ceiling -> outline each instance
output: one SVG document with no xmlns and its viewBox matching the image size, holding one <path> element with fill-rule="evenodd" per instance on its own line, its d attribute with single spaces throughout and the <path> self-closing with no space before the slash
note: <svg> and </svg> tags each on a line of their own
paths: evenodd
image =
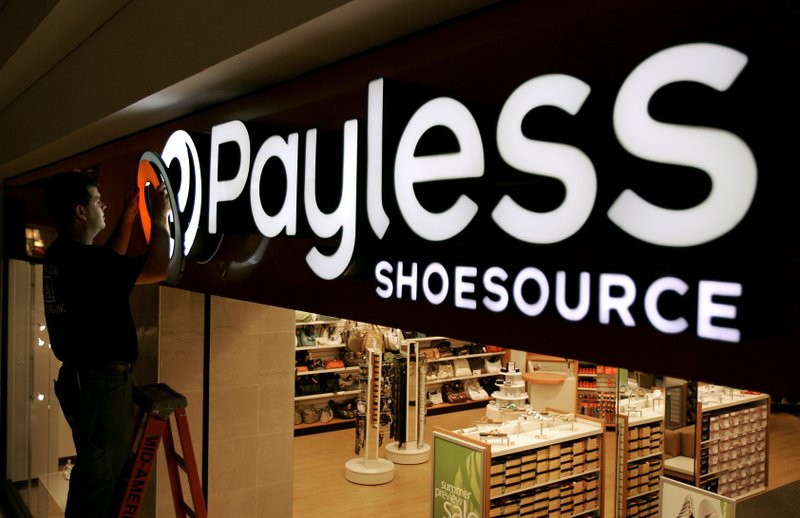
<svg viewBox="0 0 800 518">
<path fill-rule="evenodd" d="M 268 0 L 242 0 L 235 2 L 204 2 L 201 9 L 194 0 L 172 0 L 168 2 L 134 2 L 130 0 L 0 0 L 0 179 L 19 175 L 141 130 L 283 81 L 493 3 L 497 0 L 455 0 L 431 2 L 427 0 Z"/>
</svg>

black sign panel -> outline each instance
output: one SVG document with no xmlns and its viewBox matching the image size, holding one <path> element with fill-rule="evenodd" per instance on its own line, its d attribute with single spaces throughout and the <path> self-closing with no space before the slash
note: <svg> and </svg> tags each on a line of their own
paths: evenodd
<svg viewBox="0 0 800 518">
<path fill-rule="evenodd" d="M 509 2 L 237 102 L 235 120 L 224 109 L 182 121 L 161 152 L 177 202 L 176 218 L 188 243 L 174 249 L 184 256 L 178 287 L 522 349 L 795 396 L 800 392 L 791 375 L 798 361 L 797 182 L 792 151 L 798 138 L 798 102 L 792 77 L 799 49 L 793 31 L 798 9 L 790 2 L 677 1 L 673 2 Z"/>
</svg>

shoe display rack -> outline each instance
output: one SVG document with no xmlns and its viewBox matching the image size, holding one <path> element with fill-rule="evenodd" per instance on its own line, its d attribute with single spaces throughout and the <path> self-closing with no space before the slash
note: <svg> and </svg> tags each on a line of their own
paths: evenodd
<svg viewBox="0 0 800 518">
<path fill-rule="evenodd" d="M 419 356 L 418 343 L 403 343 L 401 340 L 400 353 L 406 360 L 407 367 L 404 378 L 398 380 L 403 396 L 398 399 L 398 414 L 413 417 L 401 423 L 401 428 L 396 435 L 396 440 L 386 445 L 386 455 L 388 459 L 397 464 L 420 464 L 430 460 L 431 452 L 431 447 L 424 442 L 424 426 L 427 409 L 425 405 L 418 405 L 415 411 L 411 412 L 409 401 L 425 398 L 427 363 L 427 359 Z M 408 358 L 417 358 L 417 362 L 408 362 Z"/>
<path fill-rule="evenodd" d="M 495 383 L 498 389 L 490 394 L 493 399 L 486 407 L 486 416 L 492 419 L 501 421 L 514 420 L 526 411 L 530 409 L 530 405 L 527 404 L 528 396 L 526 389 L 526 384 L 522 378 L 522 374 L 516 366 L 514 362 L 509 361 L 505 368 L 501 369 L 500 373 L 501 379 L 498 379 Z"/>
<path fill-rule="evenodd" d="M 603 506 L 602 482 L 603 478 L 603 424 L 596 419 L 548 411 L 501 425 L 485 424 L 479 427 L 456 431 L 469 438 L 489 443 L 491 448 L 490 477 L 487 490 L 490 496 L 489 517 L 521 516 L 542 517 L 559 516 L 563 518 L 584 516 L 599 517 Z"/>
<path fill-rule="evenodd" d="M 715 387 L 700 391 L 698 405 L 698 443 L 695 470 L 695 485 L 702 488 L 733 499 L 741 499 L 766 491 L 768 479 L 767 461 L 768 440 L 769 400 L 768 395 L 748 393 L 728 388 Z"/>
<path fill-rule="evenodd" d="M 427 373 L 425 381 L 426 393 L 438 393 L 443 395 L 443 385 L 453 382 L 459 382 L 463 385 L 472 381 L 485 381 L 488 377 L 492 380 L 499 375 L 500 358 L 506 354 L 505 350 L 501 349 L 489 351 L 482 345 L 441 336 L 417 336 L 403 339 L 402 346 L 407 347 L 417 347 L 420 356 L 425 356 L 427 363 Z M 465 408 L 474 407 L 476 402 L 480 404 L 488 402 L 492 398 L 468 399 L 460 403 L 450 403 L 444 396 L 442 401 L 428 405 L 428 413 L 432 414 Z M 458 359 L 465 360 L 470 364 L 469 374 L 457 375 L 453 362 Z M 495 360 L 488 363 L 498 365 L 497 372 L 490 372 L 486 360 Z M 438 350 L 441 344 L 447 344 L 446 348 L 442 347 L 443 351 Z"/>
<path fill-rule="evenodd" d="M 659 482 L 663 472 L 663 447 L 664 431 L 663 408 L 646 407 L 637 409 L 629 408 L 617 416 L 617 431 L 618 451 L 616 472 L 618 492 L 616 504 L 617 516 L 645 518 L 659 516 Z"/>
<path fill-rule="evenodd" d="M 388 396 L 383 393 L 383 352 L 377 349 L 368 348 L 366 352 L 367 357 L 363 369 L 362 378 L 364 382 L 358 398 L 358 411 L 356 419 L 356 445 L 355 449 L 358 456 L 346 462 L 345 467 L 345 476 L 348 481 L 362 485 L 376 485 L 388 483 L 394 478 L 395 466 L 392 461 L 380 457 L 381 429 L 381 415 L 384 408 L 383 399 Z"/>
<path fill-rule="evenodd" d="M 578 362 L 578 368 L 577 373 L 578 379 L 576 412 L 588 416 L 602 419 L 608 423 L 613 423 L 617 397 L 617 368 L 585 362 Z"/>
</svg>

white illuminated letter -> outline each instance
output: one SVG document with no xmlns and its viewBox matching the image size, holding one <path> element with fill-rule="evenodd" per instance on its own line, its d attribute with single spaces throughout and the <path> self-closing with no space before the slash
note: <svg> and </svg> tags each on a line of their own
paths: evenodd
<svg viewBox="0 0 800 518">
<path fill-rule="evenodd" d="M 711 179 L 711 192 L 703 202 L 691 208 L 678 210 L 667 209 L 651 204 L 630 189 L 623 191 L 608 211 L 609 218 L 627 233 L 645 242 L 666 246 L 679 247 L 695 246 L 720 237 L 735 227 L 747 213 L 755 192 L 757 180 L 757 167 L 751 151 L 742 139 L 731 133 L 719 129 L 662 123 L 650 118 L 647 105 L 655 92 L 665 85 L 683 81 L 697 82 L 721 91 L 727 90 L 747 63 L 747 57 L 738 51 L 720 45 L 699 43 L 677 46 L 664 50 L 648 58 L 631 73 L 620 89 L 614 110 L 614 127 L 620 143 L 633 155 L 654 162 L 692 167 L 704 171 Z"/>
<path fill-rule="evenodd" d="M 199 227 L 202 202 L 202 179 L 198 152 L 194 143 L 189 134 L 183 130 L 178 130 L 169 137 L 162 153 L 162 158 L 167 167 L 171 167 L 171 162 L 177 158 L 180 168 L 180 186 L 177 194 L 178 212 L 182 215 L 187 207 L 190 191 L 190 187 L 194 186 L 194 195 L 191 213 L 184 236 L 184 255 L 188 255 L 194 243 Z M 189 173 L 193 168 L 194 172 L 193 180 Z"/>
<path fill-rule="evenodd" d="M 660 331 L 669 334 L 676 334 L 682 332 L 688 328 L 688 324 L 686 320 L 681 317 L 674 320 L 665 319 L 660 313 L 658 309 L 658 301 L 662 293 L 666 291 L 673 291 L 681 295 L 685 295 L 688 290 L 688 286 L 683 280 L 673 277 L 664 277 L 653 282 L 646 292 L 644 303 L 646 315 L 653 326 Z"/>
<path fill-rule="evenodd" d="M 275 237 L 285 228 L 287 235 L 296 235 L 298 163 L 298 134 L 294 133 L 288 136 L 288 141 L 277 135 L 269 137 L 261 146 L 255 158 L 250 181 L 250 197 L 251 209 L 254 220 L 261 234 L 267 237 Z M 261 199 L 260 190 L 261 176 L 268 160 L 273 157 L 277 158 L 283 164 L 286 174 L 287 186 L 285 198 L 280 211 L 274 216 L 270 216 L 264 211 Z"/>
<path fill-rule="evenodd" d="M 513 291 L 514 299 L 517 306 L 525 315 L 532 316 L 537 316 L 543 311 L 549 298 L 550 289 L 549 284 L 543 272 L 535 267 L 528 267 L 519 272 L 514 282 Z M 529 280 L 532 280 L 538 284 L 540 292 L 539 300 L 532 304 L 527 302 L 523 297 L 522 290 L 524 283 Z"/>
<path fill-rule="evenodd" d="M 396 155 L 394 183 L 399 208 L 409 227 L 419 236 L 431 241 L 447 240 L 462 231 L 477 213 L 478 205 L 466 196 L 461 194 L 452 207 L 440 213 L 430 212 L 419 203 L 414 191 L 414 185 L 418 183 L 461 178 L 476 178 L 482 176 L 484 171 L 484 158 L 481 138 L 476 122 L 467 108 L 456 100 L 449 98 L 437 98 L 426 103 L 412 116 L 401 137 Z M 458 142 L 460 151 L 430 156 L 415 156 L 416 145 L 426 131 L 436 126 L 443 126 L 452 131 Z"/>
<path fill-rule="evenodd" d="M 498 279 L 505 282 L 508 278 L 507 272 L 499 267 L 491 267 L 484 272 L 483 279 L 483 283 L 486 291 L 496 296 L 496 300 L 492 300 L 486 295 L 482 300 L 485 307 L 494 312 L 501 312 L 505 310 L 508 305 L 509 297 L 506 288 L 501 284 L 495 282 L 494 279 Z"/>
<path fill-rule="evenodd" d="M 532 212 L 519 205 L 511 196 L 505 194 L 492 213 L 492 217 L 499 227 L 511 236 L 529 243 L 549 244 L 567 239 L 580 229 L 589 217 L 595 201 L 597 189 L 596 173 L 591 161 L 580 149 L 563 144 L 526 139 L 522 131 L 522 121 L 531 110 L 541 106 L 555 106 L 574 116 L 579 111 L 590 92 L 590 86 L 571 75 L 543 75 L 529 80 L 517 88 L 506 101 L 499 117 L 496 136 L 499 153 L 509 165 L 526 173 L 555 178 L 563 183 L 566 194 L 561 206 L 547 213 Z"/>
<path fill-rule="evenodd" d="M 217 206 L 219 202 L 230 201 L 237 199 L 244 189 L 246 184 L 250 162 L 250 143 L 248 131 L 242 121 L 232 121 L 212 127 L 211 135 L 211 145 L 209 191 L 209 211 L 208 232 L 214 234 L 217 230 Z M 219 180 L 219 147 L 225 143 L 234 143 L 238 146 L 240 153 L 240 158 L 238 170 L 234 178 L 227 180 Z"/>
<path fill-rule="evenodd" d="M 599 282 L 599 321 L 603 324 L 610 324 L 610 311 L 616 311 L 624 324 L 628 327 L 635 327 L 635 322 L 629 310 L 636 297 L 636 287 L 634 281 L 626 275 L 620 274 L 609 274 L 605 273 L 600 275 Z M 612 287 L 617 287 L 623 289 L 623 294 L 618 297 L 612 297 L 611 292 Z"/>
<path fill-rule="evenodd" d="M 575 308 L 570 308 L 566 301 L 566 273 L 562 271 L 558 271 L 556 275 L 556 306 L 559 314 L 569 321 L 580 321 L 588 314 L 590 302 L 590 274 L 587 272 L 581 272 L 579 278 L 579 294 L 578 303 Z"/>
<path fill-rule="evenodd" d="M 316 129 L 309 130 L 306 135 L 306 153 L 304 197 L 306 214 L 309 224 L 316 235 L 322 238 L 329 238 L 342 230 L 340 246 L 332 256 L 323 255 L 315 246 L 306 256 L 307 263 L 318 277 L 328 280 L 334 279 L 343 273 L 349 264 L 355 248 L 356 220 L 357 143 L 358 127 L 356 119 L 345 122 L 344 129 L 342 176 L 342 193 L 337 210 L 327 215 L 320 210 L 316 200 Z"/>
<path fill-rule="evenodd" d="M 471 309 L 476 309 L 477 305 L 475 300 L 466 298 L 464 294 L 470 294 L 475 292 L 475 284 L 471 282 L 466 281 L 465 278 L 469 277 L 473 278 L 477 276 L 477 268 L 473 267 L 467 267 L 457 266 L 455 270 L 455 287 L 454 291 L 455 297 L 455 306 L 460 308 Z"/>
<path fill-rule="evenodd" d="M 389 225 L 389 219 L 385 212 L 382 201 L 383 191 L 382 184 L 383 166 L 383 79 L 378 79 L 370 82 L 368 92 L 367 146 L 367 212 L 370 225 L 378 238 L 383 238 Z"/>
<path fill-rule="evenodd" d="M 400 261 L 398 265 L 396 281 L 396 297 L 401 299 L 404 285 L 410 289 L 411 296 L 411 300 L 417 300 L 417 273 L 418 267 L 417 263 L 411 263 L 411 271 L 407 276 L 404 272 L 404 264 Z"/>
<path fill-rule="evenodd" d="M 423 275 L 422 286 L 426 299 L 432 304 L 437 305 L 442 303 L 445 299 L 449 290 L 449 280 L 447 272 L 443 265 L 439 263 L 431 263 L 425 270 Z M 432 275 L 437 274 L 440 277 L 442 286 L 439 293 L 434 293 L 430 287 L 430 280 Z"/>
<path fill-rule="evenodd" d="M 717 326 L 712 323 L 712 319 L 717 318 L 734 320 L 737 315 L 737 309 L 735 305 L 715 303 L 714 296 L 735 297 L 740 297 L 742 293 L 742 285 L 738 283 L 732 283 L 712 281 L 700 281 L 698 288 L 698 328 L 697 333 L 700 337 L 735 343 L 740 342 L 740 331 L 736 329 Z"/>
<path fill-rule="evenodd" d="M 393 271 L 391 264 L 385 261 L 380 261 L 375 268 L 375 275 L 376 279 L 382 287 L 376 288 L 376 292 L 380 297 L 385 299 L 391 297 L 393 292 L 393 287 L 391 279 L 389 276 Z"/>
</svg>

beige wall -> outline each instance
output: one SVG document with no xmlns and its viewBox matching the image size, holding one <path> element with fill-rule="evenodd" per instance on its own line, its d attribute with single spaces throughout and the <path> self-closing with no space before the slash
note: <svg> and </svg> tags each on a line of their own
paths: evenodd
<svg viewBox="0 0 800 518">
<path fill-rule="evenodd" d="M 294 311 L 217 297 L 213 297 L 211 307 L 211 333 L 209 427 L 209 515 L 246 517 L 273 516 L 292 516 Z M 161 288 L 160 374 L 158 379 L 185 395 L 190 403 L 187 409 L 197 460 L 201 462 L 203 392 L 203 295 L 169 288 Z M 173 511 L 168 481 L 162 459 L 158 487 L 158 516 L 173 516 Z"/>
</svg>

